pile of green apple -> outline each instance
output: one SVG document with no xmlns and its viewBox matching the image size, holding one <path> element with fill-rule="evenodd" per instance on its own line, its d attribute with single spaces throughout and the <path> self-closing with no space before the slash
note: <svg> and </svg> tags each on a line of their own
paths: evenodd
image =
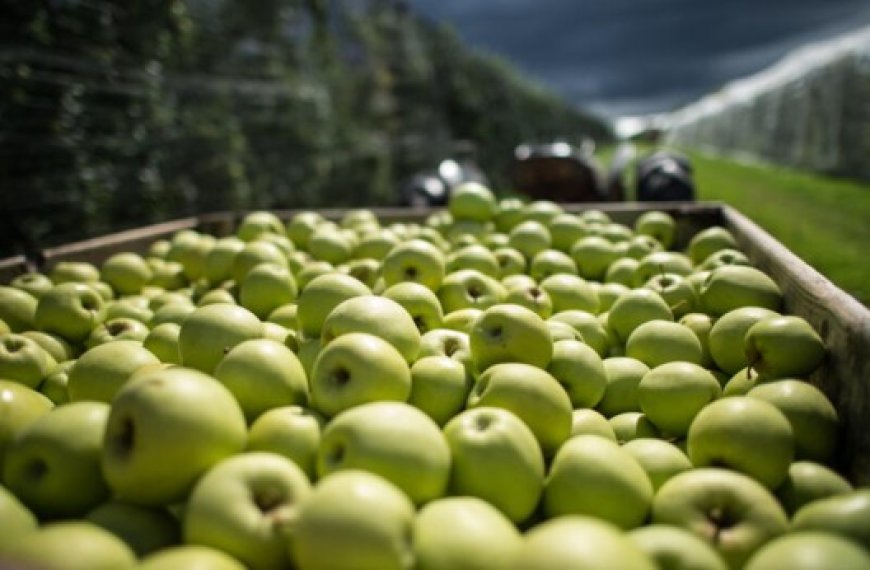
<svg viewBox="0 0 870 570">
<path fill-rule="evenodd" d="M 70 260 L 0 287 L 0 565 L 33 568 L 253 569 L 662 568 L 828 569 L 870 568 L 870 489 L 856 489 L 833 468 L 840 430 L 836 409 L 808 380 L 827 355 L 823 340 L 804 319 L 784 314 L 778 284 L 750 264 L 727 228 L 706 228 L 677 251 L 675 220 L 662 211 L 648 211 L 629 228 L 596 209 L 572 215 L 553 202 L 501 199 L 480 184 L 467 184 L 454 191 L 447 208 L 418 222 L 382 224 L 369 210 L 352 210 L 333 222 L 310 210 L 285 222 L 269 211 L 245 215 L 234 235 L 219 237 L 188 230 L 152 244 L 147 253 L 116 253 L 98 265 Z"/>
</svg>

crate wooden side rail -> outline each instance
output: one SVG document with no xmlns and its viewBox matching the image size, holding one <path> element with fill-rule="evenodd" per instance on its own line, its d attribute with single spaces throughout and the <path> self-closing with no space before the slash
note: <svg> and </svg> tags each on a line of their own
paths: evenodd
<svg viewBox="0 0 870 570">
<path fill-rule="evenodd" d="M 732 232 L 754 265 L 766 272 L 778 283 L 784 295 L 785 312 L 806 318 L 822 336 L 828 349 L 828 356 L 822 368 L 809 380 L 825 392 L 837 408 L 842 425 L 842 438 L 837 458 L 839 467 L 855 484 L 870 485 L 870 311 L 851 296 L 842 291 L 745 216 L 729 206 L 718 203 L 592 203 L 563 205 L 567 211 L 574 212 L 599 208 L 620 223 L 631 224 L 644 211 L 655 209 L 667 211 L 678 221 L 677 244 L 682 247 L 698 230 L 715 225 L 724 226 Z M 40 265 L 43 270 L 62 260 L 78 259 L 98 264 L 110 255 L 119 251 L 146 251 L 149 244 L 184 229 L 196 229 L 219 235 L 231 233 L 244 212 L 217 212 L 122 232 L 45 250 L 41 260 L 29 260 L 19 256 L 0 261 L 0 282 L 7 283 L 15 276 Z M 423 221 L 434 209 L 374 208 L 373 212 L 384 222 Z M 328 219 L 339 219 L 347 210 L 320 210 Z M 275 213 L 288 220 L 296 211 L 284 210 Z"/>
</svg>

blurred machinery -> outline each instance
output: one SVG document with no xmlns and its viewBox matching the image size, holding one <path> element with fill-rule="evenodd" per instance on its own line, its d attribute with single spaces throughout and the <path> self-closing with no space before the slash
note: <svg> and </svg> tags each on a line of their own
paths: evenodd
<svg viewBox="0 0 870 570">
<path fill-rule="evenodd" d="M 593 156 L 594 143 L 588 138 L 580 147 L 563 142 L 533 145 L 524 143 L 516 148 L 510 176 L 515 191 L 537 200 L 551 200 L 557 202 L 590 202 L 619 201 L 623 199 L 620 189 L 612 189 L 605 186 L 601 169 Z"/>
</svg>

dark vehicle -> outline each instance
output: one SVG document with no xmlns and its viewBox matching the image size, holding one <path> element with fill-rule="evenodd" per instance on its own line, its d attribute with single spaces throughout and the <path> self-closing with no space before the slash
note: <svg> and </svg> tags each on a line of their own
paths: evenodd
<svg viewBox="0 0 870 570">
<path fill-rule="evenodd" d="M 478 182 L 488 186 L 489 181 L 478 165 L 474 157 L 474 149 L 472 143 L 456 143 L 456 148 L 452 156 L 441 161 L 435 168 L 417 173 L 400 185 L 400 205 L 415 207 L 432 206 L 442 206 L 446 205 L 451 190 L 462 183 L 469 182 Z"/>
<path fill-rule="evenodd" d="M 619 201 L 623 198 L 621 192 L 610 192 L 604 183 L 601 169 L 593 156 L 594 144 L 590 139 L 579 148 L 564 142 L 534 145 L 524 144 L 516 148 L 511 173 L 511 178 L 514 190 L 537 200 L 549 200 L 557 202 L 592 202 Z"/>
<path fill-rule="evenodd" d="M 638 162 L 636 169 L 636 200 L 641 201 L 690 201 L 695 199 L 695 188 L 692 165 L 686 156 L 670 151 L 658 151 L 644 158 Z"/>
</svg>

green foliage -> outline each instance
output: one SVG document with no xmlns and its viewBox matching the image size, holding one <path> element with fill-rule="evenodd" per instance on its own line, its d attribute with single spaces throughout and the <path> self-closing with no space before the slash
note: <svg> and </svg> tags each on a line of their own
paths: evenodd
<svg viewBox="0 0 870 570">
<path fill-rule="evenodd" d="M 0 59 L 0 107 L 3 168 L 0 172 L 0 254 L 35 249 L 87 236 L 199 212 L 232 209 L 378 205 L 395 203 L 397 183 L 420 169 L 432 167 L 451 150 L 453 140 L 470 140 L 478 145 L 482 167 L 502 186 L 514 145 L 526 140 L 577 139 L 585 135 L 607 140 L 607 127 L 535 85 L 498 58 L 468 50 L 452 30 L 421 20 L 397 0 L 266 0 L 246 3 L 227 0 L 143 0 L 135 2 L 86 1 L 76 2 L 16 2 L 4 27 L 6 57 Z"/>
</svg>

